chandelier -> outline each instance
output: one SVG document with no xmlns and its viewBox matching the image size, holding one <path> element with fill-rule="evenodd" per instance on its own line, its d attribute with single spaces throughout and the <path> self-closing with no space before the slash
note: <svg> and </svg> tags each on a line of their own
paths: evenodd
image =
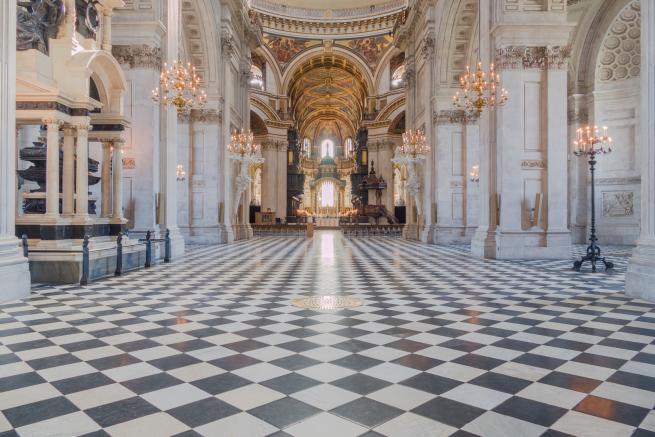
<svg viewBox="0 0 655 437">
<path fill-rule="evenodd" d="M 574 142 L 575 149 L 573 153 L 577 156 L 593 156 L 599 154 L 606 154 L 612 152 L 612 138 L 608 136 L 608 129 L 605 125 L 602 129 L 603 133 L 601 135 L 597 126 L 584 128 L 577 129 L 577 138 Z"/>
<path fill-rule="evenodd" d="M 424 132 L 420 129 L 414 130 L 411 129 L 402 134 L 402 145 L 399 146 L 399 151 L 401 155 L 409 156 L 413 158 L 427 154 L 430 150 L 430 147 L 427 142 Z"/>
<path fill-rule="evenodd" d="M 243 129 L 239 131 L 235 129 L 232 134 L 230 142 L 227 146 L 228 151 L 234 155 L 240 156 L 242 158 L 248 156 L 254 156 L 259 151 L 259 145 L 254 142 L 254 135 L 252 131 Z"/>
<path fill-rule="evenodd" d="M 195 67 L 188 63 L 184 66 L 182 62 L 176 61 L 171 67 L 167 67 L 166 62 L 160 76 L 160 86 L 152 90 L 152 100 L 165 106 L 173 105 L 176 109 L 178 113 L 188 112 L 192 109 L 202 107 L 205 103 L 207 99 L 205 91 L 200 89 L 200 79 L 196 72 Z"/>
<path fill-rule="evenodd" d="M 186 178 L 186 173 L 184 169 L 183 164 L 177 164 L 176 171 L 176 180 L 179 181 L 184 181 Z"/>
<path fill-rule="evenodd" d="M 500 87 L 500 75 L 495 72 L 494 64 L 491 64 L 488 74 L 482 68 L 482 63 L 478 62 L 476 71 L 473 74 L 468 66 L 466 68 L 467 72 L 460 77 L 461 96 L 459 90 L 453 97 L 453 104 L 456 109 L 463 111 L 466 117 L 471 118 L 479 117 L 485 108 L 492 108 L 502 106 L 508 101 L 508 91 Z"/>
</svg>

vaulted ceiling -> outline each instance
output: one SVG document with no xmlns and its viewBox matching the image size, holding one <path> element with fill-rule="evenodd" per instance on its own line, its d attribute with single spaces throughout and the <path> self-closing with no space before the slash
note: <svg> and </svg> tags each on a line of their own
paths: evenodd
<svg viewBox="0 0 655 437">
<path fill-rule="evenodd" d="M 333 120 L 338 124 L 340 132 L 346 135 L 353 135 L 362 117 L 367 91 L 362 74 L 356 67 L 351 64 L 329 62 L 324 58 L 319 57 L 300 67 L 294 76 L 289 89 L 289 94 L 295 119 L 299 124 L 300 135 L 312 136 L 307 131 L 320 120 Z"/>
</svg>

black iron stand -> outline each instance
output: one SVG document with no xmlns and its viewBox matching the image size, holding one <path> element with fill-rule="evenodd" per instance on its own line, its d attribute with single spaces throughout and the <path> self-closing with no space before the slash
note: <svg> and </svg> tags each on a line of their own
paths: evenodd
<svg viewBox="0 0 655 437">
<path fill-rule="evenodd" d="M 579 272 L 584 262 L 589 261 L 592 267 L 592 272 L 597 272 L 596 263 L 599 261 L 605 265 L 606 270 L 612 269 L 614 264 L 601 255 L 601 248 L 597 245 L 597 241 L 595 221 L 595 181 L 594 177 L 595 173 L 595 164 L 597 163 L 595 153 L 591 153 L 589 156 L 589 161 L 591 176 L 591 226 L 590 243 L 586 250 L 586 255 L 579 260 L 575 261 L 572 269 Z"/>
</svg>

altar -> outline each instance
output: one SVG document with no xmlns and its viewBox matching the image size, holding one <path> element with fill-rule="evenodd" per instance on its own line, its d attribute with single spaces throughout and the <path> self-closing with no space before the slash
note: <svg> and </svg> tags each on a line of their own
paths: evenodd
<svg viewBox="0 0 655 437">
<path fill-rule="evenodd" d="M 316 228 L 338 228 L 339 226 L 339 221 L 338 217 L 316 217 L 315 220 Z"/>
</svg>

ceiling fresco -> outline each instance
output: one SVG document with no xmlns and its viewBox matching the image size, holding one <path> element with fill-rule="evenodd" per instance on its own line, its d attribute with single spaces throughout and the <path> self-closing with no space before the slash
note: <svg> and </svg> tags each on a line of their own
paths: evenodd
<svg viewBox="0 0 655 437">
<path fill-rule="evenodd" d="M 388 35 L 383 36 L 340 41 L 335 45 L 342 45 L 351 50 L 364 59 L 371 68 L 375 68 L 382 57 L 391 45 L 393 38 Z"/>
<path fill-rule="evenodd" d="M 290 38 L 270 35 L 266 35 L 264 38 L 264 42 L 266 46 L 270 51 L 274 58 L 280 65 L 283 68 L 298 54 L 305 50 L 322 44 L 322 42 L 317 40 L 310 40 Z"/>
</svg>

